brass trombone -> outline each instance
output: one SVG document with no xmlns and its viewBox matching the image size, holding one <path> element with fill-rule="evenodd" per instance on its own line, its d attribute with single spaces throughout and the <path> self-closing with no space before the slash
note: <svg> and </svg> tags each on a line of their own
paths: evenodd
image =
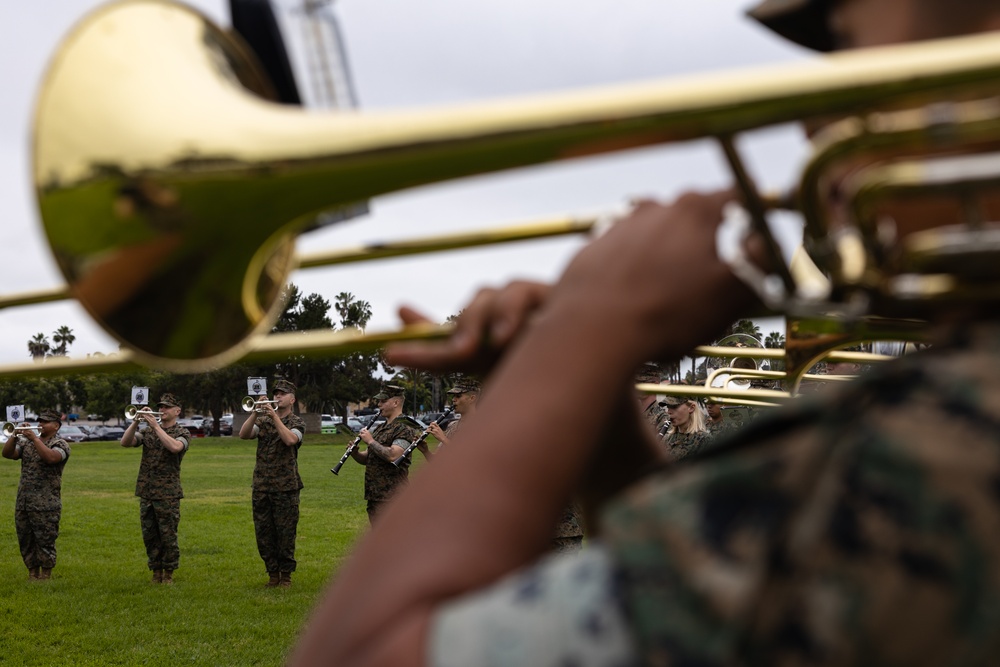
<svg viewBox="0 0 1000 667">
<path fill-rule="evenodd" d="M 307 350 L 320 355 L 414 337 L 444 335 L 444 330 L 410 330 L 361 339 L 348 336 L 263 336 L 280 311 L 279 293 L 296 262 L 291 241 L 317 211 L 405 188 L 504 169 L 670 141 L 716 136 L 722 145 L 759 230 L 767 203 L 751 185 L 731 139 L 744 130 L 824 115 L 865 113 L 880 106 L 923 104 L 953 95 L 994 95 L 1000 72 L 1000 43 L 991 35 L 837 55 L 820 62 L 678 81 L 430 111 L 370 114 L 302 112 L 266 102 L 267 82 L 237 41 L 196 11 L 160 0 L 136 0 L 97 10 L 77 26 L 53 60 L 40 93 L 35 122 L 34 176 L 42 220 L 70 293 L 114 336 L 130 348 L 111 364 L 93 362 L 102 368 L 140 363 L 193 373 L 240 359 L 272 359 Z M 173 313 L 150 327 L 145 308 L 164 290 L 182 294 Z M 890 143 L 941 135 L 935 123 L 882 137 L 879 149 Z M 843 277 L 843 249 L 817 247 L 832 277 Z M 786 267 L 780 274 L 790 301 L 796 296 L 796 279 Z M 804 209 L 810 228 L 825 232 L 825 223 Z M 44 369 L 52 374 L 85 366 L 69 364 Z M 788 350 L 802 359 L 820 348 Z"/>
</svg>

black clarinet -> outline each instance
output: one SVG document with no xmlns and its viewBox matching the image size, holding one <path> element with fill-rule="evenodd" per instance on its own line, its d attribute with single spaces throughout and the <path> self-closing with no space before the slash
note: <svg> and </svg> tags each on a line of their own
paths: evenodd
<svg viewBox="0 0 1000 667">
<path fill-rule="evenodd" d="M 401 455 L 391 463 L 398 468 L 404 459 L 411 454 L 413 450 L 426 440 L 430 433 L 429 425 L 417 439 L 410 443 Z M 455 419 L 454 414 L 454 408 L 450 406 L 446 406 L 440 419 L 435 421 L 431 424 L 438 423 L 442 428 Z"/>
<path fill-rule="evenodd" d="M 358 436 L 349 446 L 339 461 L 331 470 L 332 474 L 338 475 L 340 470 L 361 441 L 361 436 Z"/>
</svg>

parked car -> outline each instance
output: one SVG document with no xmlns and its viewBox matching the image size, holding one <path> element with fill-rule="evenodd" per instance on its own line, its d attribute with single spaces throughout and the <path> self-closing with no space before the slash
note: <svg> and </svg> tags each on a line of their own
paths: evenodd
<svg viewBox="0 0 1000 667">
<path fill-rule="evenodd" d="M 109 441 L 120 440 L 123 435 L 125 429 L 117 426 L 105 425 L 101 425 L 93 428 L 89 434 L 85 437 L 85 441 Z"/>
<path fill-rule="evenodd" d="M 385 422 L 385 419 L 379 416 L 372 414 L 366 415 L 349 417 L 346 425 L 352 432 L 356 433 L 363 428 L 373 429 L 377 426 Z"/>
<path fill-rule="evenodd" d="M 77 443 L 86 440 L 88 436 L 88 433 L 78 426 L 72 425 L 63 425 L 59 431 L 59 436 L 69 442 Z"/>
<path fill-rule="evenodd" d="M 321 414 L 321 433 L 328 433 L 332 434 L 337 432 L 337 423 L 332 415 L 326 414 Z"/>
<path fill-rule="evenodd" d="M 187 429 L 190 433 L 192 437 L 206 437 L 206 430 L 202 425 L 204 421 L 204 417 L 199 415 L 197 421 L 192 418 L 183 418 L 178 420 L 177 424 Z"/>
<path fill-rule="evenodd" d="M 227 419 L 225 416 L 219 419 L 219 432 L 221 436 L 231 436 L 233 432 L 232 419 Z M 210 417 L 203 419 L 201 427 L 205 435 L 208 436 L 213 433 L 214 425 L 214 418 Z"/>
</svg>

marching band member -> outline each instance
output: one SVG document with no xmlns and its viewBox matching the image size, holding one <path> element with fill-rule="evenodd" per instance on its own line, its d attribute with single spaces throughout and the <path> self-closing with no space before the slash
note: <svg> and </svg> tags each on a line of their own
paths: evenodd
<svg viewBox="0 0 1000 667">
<path fill-rule="evenodd" d="M 468 376 L 463 376 L 447 391 L 455 413 L 460 415 L 461 419 L 452 419 L 443 430 L 437 422 L 433 422 L 428 426 L 428 430 L 440 443 L 438 449 L 447 445 L 461 427 L 463 419 L 468 419 L 474 413 L 481 390 L 481 386 L 478 380 Z"/>
<path fill-rule="evenodd" d="M 273 403 L 263 402 L 249 416 L 240 428 L 239 437 L 244 440 L 257 438 L 256 461 L 253 474 L 252 491 L 253 517 L 258 550 L 270 578 L 265 587 L 291 587 L 291 573 L 295 571 L 297 563 L 294 557 L 299 510 L 300 491 L 303 487 L 297 464 L 297 457 L 305 429 L 304 421 L 292 411 L 295 401 L 296 385 L 285 379 L 278 379 L 273 386 Z"/>
<path fill-rule="evenodd" d="M 409 461 L 404 459 L 398 467 L 392 464 L 421 433 L 402 417 L 404 388 L 387 384 L 374 398 L 385 422 L 371 431 L 363 427 L 358 434 L 368 447 L 364 450 L 354 449 L 351 455 L 354 460 L 365 466 L 364 497 L 367 502 L 367 512 L 371 524 L 386 503 L 408 480 Z M 426 448 L 426 442 L 421 446 Z"/>
<path fill-rule="evenodd" d="M 189 447 L 191 438 L 190 431 L 177 423 L 183 408 L 173 394 L 163 393 L 157 404 L 158 415 L 140 409 L 123 434 L 119 444 L 124 447 L 142 447 L 142 453 L 135 491 L 135 495 L 140 498 L 140 523 L 153 583 L 172 584 L 174 571 L 179 567 L 179 550 L 177 533 L 180 519 L 180 501 L 183 496 L 180 477 L 181 462 Z M 145 421 L 148 427 L 139 432 L 140 421 Z"/>
<path fill-rule="evenodd" d="M 42 410 L 38 416 L 39 433 L 27 428 L 10 436 L 3 446 L 2 457 L 21 461 L 21 471 L 15 506 L 15 526 L 22 559 L 28 570 L 28 578 L 34 580 L 48 580 L 56 563 L 56 541 L 58 537 L 61 514 L 61 483 L 62 473 L 70 454 L 70 443 L 57 436 L 61 426 L 61 414 L 54 410 Z"/>
</svg>

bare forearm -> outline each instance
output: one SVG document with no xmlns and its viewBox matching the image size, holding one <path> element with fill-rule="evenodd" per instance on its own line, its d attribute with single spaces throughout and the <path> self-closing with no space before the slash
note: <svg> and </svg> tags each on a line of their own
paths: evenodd
<svg viewBox="0 0 1000 667">
<path fill-rule="evenodd" d="M 601 441 L 600 448 L 586 471 L 580 487 L 580 498 L 589 534 L 596 535 L 599 528 L 598 516 L 601 509 L 608 500 L 651 471 L 666 464 L 667 459 L 663 445 L 654 438 L 643 418 L 640 407 L 629 395 L 623 394 L 620 398 L 615 412 L 625 418 L 614 424 L 610 424 Z"/>
<path fill-rule="evenodd" d="M 13 435 L 4 443 L 2 451 L 2 457 L 9 459 L 17 459 L 16 450 L 17 435 Z"/>
<path fill-rule="evenodd" d="M 295 446 L 300 440 L 299 435 L 289 428 L 279 419 L 275 419 L 274 422 L 279 437 L 286 446 Z"/>
<path fill-rule="evenodd" d="M 239 433 L 239 437 L 245 440 L 253 438 L 253 428 L 256 422 L 256 413 L 251 412 L 249 417 L 244 422 L 241 426 Z"/>
<path fill-rule="evenodd" d="M 304 665 L 321 658 L 331 664 L 347 664 L 389 624 L 425 616 L 440 601 L 485 584 L 538 556 L 547 546 L 553 526 L 583 474 L 618 395 L 626 391 L 634 364 L 625 346 L 597 344 L 607 351 L 591 363 L 581 364 L 581 358 L 593 359 L 594 338 L 604 334 L 583 324 L 569 329 L 559 321 L 540 322 L 497 372 L 477 418 L 455 437 L 476 447 L 457 446 L 404 491 L 343 569 L 305 636 L 298 658 Z M 398 553 L 407 553 L 413 567 L 399 568 L 392 563 Z M 385 573 L 376 580 L 361 575 L 374 569 Z M 584 402 L 598 407 L 581 413 L 577 406 Z M 507 419 L 510 414 L 523 414 L 528 422 Z"/>
<path fill-rule="evenodd" d="M 400 456 L 401 456 L 404 450 L 401 447 L 394 445 L 387 446 L 377 441 L 368 442 L 368 452 L 378 456 L 386 461 L 391 462 Z"/>
</svg>

